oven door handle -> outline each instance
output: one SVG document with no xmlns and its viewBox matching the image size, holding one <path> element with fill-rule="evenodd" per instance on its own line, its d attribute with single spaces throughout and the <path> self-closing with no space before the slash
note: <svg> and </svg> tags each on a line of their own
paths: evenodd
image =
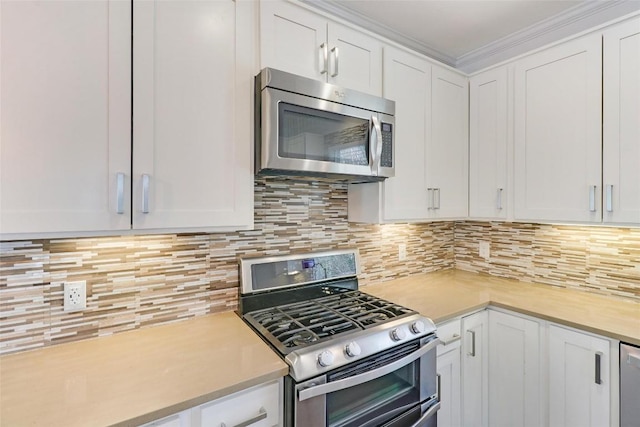
<svg viewBox="0 0 640 427">
<path fill-rule="evenodd" d="M 412 425 L 412 427 L 422 427 L 426 421 L 430 418 L 439 410 L 441 406 L 441 402 L 437 402 L 437 403 L 433 405 L 421 416 L 419 420 Z"/>
<path fill-rule="evenodd" d="M 393 372 L 413 362 L 434 349 L 440 344 L 440 340 L 436 338 L 424 345 L 414 352 L 404 357 L 377 369 L 332 382 L 315 386 L 298 391 L 298 401 L 303 401 L 315 397 L 337 391 L 356 386 L 372 380 L 376 379 Z"/>
</svg>

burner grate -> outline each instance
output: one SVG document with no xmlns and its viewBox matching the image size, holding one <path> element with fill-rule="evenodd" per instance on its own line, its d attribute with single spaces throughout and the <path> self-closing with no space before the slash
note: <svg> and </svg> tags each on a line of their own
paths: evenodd
<svg viewBox="0 0 640 427">
<path fill-rule="evenodd" d="M 375 325 L 403 316 L 413 314 L 412 310 L 358 291 L 350 291 L 318 298 L 306 301 L 283 305 L 249 313 L 244 316 L 254 326 L 283 353 L 288 353 L 294 349 L 313 344 L 350 331 L 366 329 Z"/>
</svg>

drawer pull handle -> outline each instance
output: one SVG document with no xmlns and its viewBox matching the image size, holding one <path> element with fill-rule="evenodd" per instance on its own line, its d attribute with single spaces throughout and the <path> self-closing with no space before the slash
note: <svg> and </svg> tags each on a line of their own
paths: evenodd
<svg viewBox="0 0 640 427">
<path fill-rule="evenodd" d="M 460 340 L 461 338 L 462 337 L 458 334 L 453 334 L 451 338 L 452 339 L 447 340 L 443 339 L 440 340 L 442 345 L 444 345 L 445 346 Z"/>
<path fill-rule="evenodd" d="M 472 330 L 467 330 L 467 332 L 471 334 L 471 351 L 467 353 L 469 356 L 474 357 L 476 356 L 476 332 Z"/>
<path fill-rule="evenodd" d="M 256 423 L 267 418 L 268 414 L 264 407 L 260 407 L 258 415 L 241 423 L 237 424 L 232 427 L 246 427 Z M 220 427 L 227 427 L 225 423 L 223 423 L 225 422 L 221 423 Z"/>
<path fill-rule="evenodd" d="M 600 352 L 596 352 L 595 355 L 595 384 L 599 384 L 598 385 L 602 384 L 601 367 L 601 363 L 602 353 Z"/>
</svg>

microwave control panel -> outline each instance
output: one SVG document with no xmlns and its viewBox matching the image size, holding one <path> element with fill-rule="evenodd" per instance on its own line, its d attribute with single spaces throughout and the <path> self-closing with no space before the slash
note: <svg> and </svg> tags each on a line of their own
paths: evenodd
<svg viewBox="0 0 640 427">
<path fill-rule="evenodd" d="M 393 167 L 393 151 L 392 124 L 388 123 L 381 123 L 382 137 L 382 145 L 381 164 L 380 162 L 381 167 Z"/>
</svg>

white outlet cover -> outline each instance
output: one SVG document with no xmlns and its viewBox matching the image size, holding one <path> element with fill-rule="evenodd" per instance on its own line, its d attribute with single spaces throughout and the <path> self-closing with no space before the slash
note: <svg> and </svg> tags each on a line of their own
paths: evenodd
<svg viewBox="0 0 640 427">
<path fill-rule="evenodd" d="M 490 243 L 486 241 L 480 241 L 479 244 L 479 256 L 487 260 L 490 258 Z"/>
<path fill-rule="evenodd" d="M 76 281 L 72 282 L 64 282 L 64 311 L 69 312 L 82 310 L 86 308 L 86 281 Z"/>
<path fill-rule="evenodd" d="M 399 261 L 403 261 L 406 260 L 407 254 L 406 244 L 403 243 L 398 245 L 398 257 Z"/>
</svg>

